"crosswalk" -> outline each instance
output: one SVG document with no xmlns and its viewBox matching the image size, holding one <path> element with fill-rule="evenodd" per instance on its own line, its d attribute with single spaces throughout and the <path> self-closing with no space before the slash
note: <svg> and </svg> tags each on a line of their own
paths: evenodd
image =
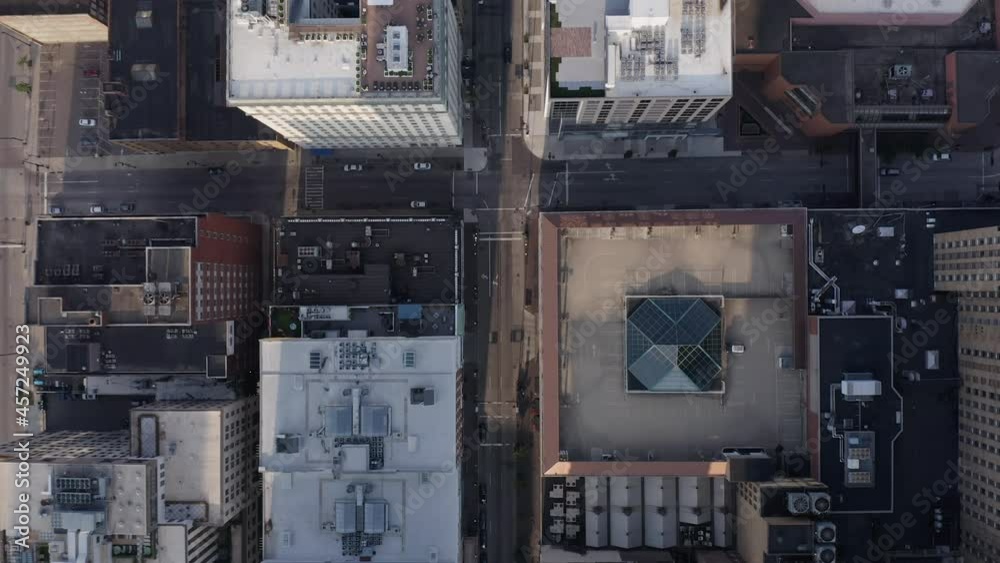
<svg viewBox="0 0 1000 563">
<path fill-rule="evenodd" d="M 324 167 L 319 166 L 317 167 L 307 167 L 305 171 L 305 189 L 304 193 L 305 201 L 305 208 L 310 209 L 324 209 Z"/>
</svg>

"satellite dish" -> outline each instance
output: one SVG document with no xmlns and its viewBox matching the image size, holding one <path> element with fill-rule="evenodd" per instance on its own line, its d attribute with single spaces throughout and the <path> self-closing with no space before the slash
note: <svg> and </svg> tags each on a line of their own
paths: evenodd
<svg viewBox="0 0 1000 563">
<path fill-rule="evenodd" d="M 865 225 L 859 224 L 852 227 L 851 232 L 856 235 L 859 235 L 865 232 L 867 228 Z"/>
</svg>

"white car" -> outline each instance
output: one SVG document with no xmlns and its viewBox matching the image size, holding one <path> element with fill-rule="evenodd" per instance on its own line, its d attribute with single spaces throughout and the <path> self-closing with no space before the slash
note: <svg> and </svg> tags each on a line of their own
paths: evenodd
<svg viewBox="0 0 1000 563">
<path fill-rule="evenodd" d="M 97 123 L 95 119 L 89 118 L 81 118 L 79 121 L 79 125 L 82 127 L 95 127 Z"/>
<path fill-rule="evenodd" d="M 410 203 L 411 208 L 417 209 L 424 208 L 427 206 L 426 201 L 415 200 Z"/>
<path fill-rule="evenodd" d="M 951 159 L 950 153 L 935 153 L 931 156 L 933 161 L 950 161 Z"/>
<path fill-rule="evenodd" d="M 343 168 L 345 172 L 358 172 L 363 171 L 363 166 L 360 164 L 346 164 Z"/>
<path fill-rule="evenodd" d="M 95 204 L 90 206 L 90 213 L 95 214 L 100 214 L 104 213 L 104 209 L 102 205 L 98 204 Z"/>
<path fill-rule="evenodd" d="M 432 169 L 431 163 L 427 162 L 416 162 L 413 166 L 414 170 L 421 171 L 427 171 Z"/>
</svg>

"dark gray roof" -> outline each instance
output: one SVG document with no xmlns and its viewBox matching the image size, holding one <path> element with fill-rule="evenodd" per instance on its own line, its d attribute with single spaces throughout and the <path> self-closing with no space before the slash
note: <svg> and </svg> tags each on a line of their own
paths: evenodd
<svg viewBox="0 0 1000 563">
<path fill-rule="evenodd" d="M 807 51 L 781 52 L 780 68 L 782 76 L 793 85 L 808 87 L 813 96 L 817 99 L 822 114 L 832 123 L 845 123 L 849 121 L 850 111 L 853 101 L 853 83 L 854 67 L 852 51 Z"/>
<path fill-rule="evenodd" d="M 956 84 L 955 93 L 957 100 L 958 121 L 966 123 L 979 123 L 985 120 L 990 113 L 992 105 L 1000 87 L 1000 51 L 959 51 L 955 53 L 956 75 Z"/>
<path fill-rule="evenodd" d="M 158 0 L 115 0 L 111 4 L 109 32 L 109 50 L 120 55 L 110 57 L 108 81 L 123 84 L 125 96 L 109 95 L 105 97 L 106 105 L 114 117 L 111 135 L 112 139 L 178 139 L 178 108 L 179 68 L 177 2 Z M 145 79 L 136 70 L 149 67 L 140 65 L 155 65 L 155 79 Z M 143 16 L 148 12 L 152 12 L 148 18 Z"/>
</svg>

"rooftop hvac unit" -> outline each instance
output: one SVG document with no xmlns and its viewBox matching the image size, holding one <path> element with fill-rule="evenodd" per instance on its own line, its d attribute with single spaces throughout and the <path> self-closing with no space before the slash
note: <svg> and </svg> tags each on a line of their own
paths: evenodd
<svg viewBox="0 0 1000 563">
<path fill-rule="evenodd" d="M 788 493 L 786 499 L 788 512 L 793 515 L 798 515 L 807 514 L 810 510 L 811 502 L 808 494 L 804 493 L 795 492 L 793 493 Z"/>
<path fill-rule="evenodd" d="M 808 494 L 810 501 L 810 507 L 813 514 L 819 515 L 828 513 L 831 506 L 831 498 L 829 494 L 821 492 L 810 492 Z"/>
<path fill-rule="evenodd" d="M 836 559 L 836 548 L 832 545 L 817 545 L 815 549 L 815 561 L 818 563 L 833 563 Z"/>
<path fill-rule="evenodd" d="M 816 541 L 820 543 L 829 544 L 835 543 L 837 540 L 837 532 L 836 525 L 831 522 L 817 522 L 816 524 L 815 533 Z"/>
</svg>

